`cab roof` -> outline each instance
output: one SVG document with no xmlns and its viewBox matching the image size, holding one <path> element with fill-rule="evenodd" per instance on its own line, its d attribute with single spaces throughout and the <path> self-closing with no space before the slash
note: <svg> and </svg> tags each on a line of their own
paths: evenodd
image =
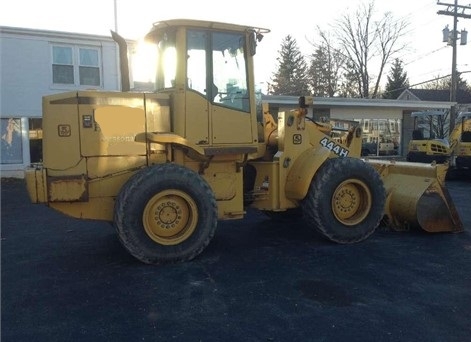
<svg viewBox="0 0 471 342">
<path fill-rule="evenodd" d="M 217 22 L 200 20 L 186 19 L 171 19 L 169 20 L 159 21 L 154 23 L 152 28 L 148 34 L 151 35 L 164 29 L 172 27 L 179 27 L 183 26 L 186 27 L 207 28 L 225 30 L 240 32 L 253 31 L 260 33 L 268 33 L 271 31 L 268 29 L 256 27 L 240 25 L 228 23 Z"/>
</svg>

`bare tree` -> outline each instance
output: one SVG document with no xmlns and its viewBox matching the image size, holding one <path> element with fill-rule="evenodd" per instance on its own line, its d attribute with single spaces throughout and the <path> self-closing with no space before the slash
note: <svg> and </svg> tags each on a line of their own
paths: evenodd
<svg viewBox="0 0 471 342">
<path fill-rule="evenodd" d="M 384 14 L 380 20 L 374 21 L 374 1 L 370 1 L 367 5 L 363 4 L 360 7 L 355 13 L 348 12 L 342 15 L 333 28 L 339 40 L 340 45 L 345 54 L 347 59 L 347 64 L 354 70 L 345 70 L 355 76 L 360 97 L 368 98 L 373 97 L 377 97 L 385 66 L 393 60 L 397 53 L 405 48 L 405 44 L 400 44 L 400 39 L 405 35 L 408 24 L 405 20 L 397 20 L 388 12 Z M 375 69 L 376 73 L 370 71 Z"/>
</svg>

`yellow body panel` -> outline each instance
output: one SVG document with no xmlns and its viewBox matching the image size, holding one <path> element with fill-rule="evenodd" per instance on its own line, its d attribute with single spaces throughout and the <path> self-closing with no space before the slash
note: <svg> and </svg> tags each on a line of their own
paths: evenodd
<svg viewBox="0 0 471 342">
<path fill-rule="evenodd" d="M 62 176 L 86 174 L 86 164 L 80 153 L 80 140 L 79 121 L 76 115 L 64 115 L 64 113 L 74 113 L 77 109 L 77 93 L 73 92 L 63 94 L 50 96 L 43 98 L 43 112 L 48 114 L 43 116 L 43 140 L 48 142 L 43 144 L 43 154 L 44 166 L 48 171 L 48 175 L 58 175 Z"/>
<path fill-rule="evenodd" d="M 92 219 L 109 221 L 113 221 L 114 197 L 101 197 L 97 198 L 92 198 L 87 202 L 50 202 L 49 205 L 52 208 L 69 216 L 81 219 Z"/>
<path fill-rule="evenodd" d="M 461 142 L 457 147 L 455 152 L 456 156 L 466 157 L 464 156 L 466 156 L 471 158 L 471 142 Z"/>
<path fill-rule="evenodd" d="M 314 150 L 307 150 L 297 158 L 295 165 L 290 172 L 286 180 L 286 193 L 287 197 L 298 200 L 302 200 L 306 196 L 310 183 L 316 172 L 322 165 L 331 155 L 330 151 L 326 149 L 316 149 Z"/>
<path fill-rule="evenodd" d="M 252 123 L 253 119 L 250 113 L 242 112 L 216 105 L 212 105 L 212 111 L 211 140 L 213 144 L 217 144 L 221 143 L 228 144 L 251 144 L 257 141 L 254 137 Z"/>
<path fill-rule="evenodd" d="M 34 203 L 47 203 L 47 194 L 46 173 L 46 169 L 42 168 L 43 169 L 38 169 L 34 167 L 25 169 L 25 178 L 27 189 L 30 199 Z"/>
<path fill-rule="evenodd" d="M 177 108 L 177 111 L 184 111 L 188 110 L 188 115 L 180 116 L 186 119 L 185 126 L 185 133 L 181 136 L 192 144 L 205 145 L 209 145 L 210 135 L 209 133 L 210 125 L 208 103 L 200 94 L 192 91 L 186 92 L 185 104 L 185 108 Z"/>
<path fill-rule="evenodd" d="M 79 111 L 79 119 L 82 123 L 85 117 L 89 116 L 93 118 L 95 128 L 86 130 L 86 129 L 81 130 L 81 154 L 86 157 L 99 156 L 123 156 L 144 155 L 146 152 L 146 145 L 134 141 L 135 135 L 141 132 L 145 131 L 145 115 L 144 108 L 130 108 L 119 106 L 102 106 L 97 108 L 80 106 Z"/>
<path fill-rule="evenodd" d="M 451 170 L 456 169 L 471 169 L 471 143 L 470 139 L 471 131 L 471 111 L 466 113 L 460 113 L 459 118 L 459 123 L 456 124 L 454 129 L 450 135 L 451 149 L 451 159 L 450 164 Z M 468 138 L 463 138 L 465 134 Z"/>
</svg>

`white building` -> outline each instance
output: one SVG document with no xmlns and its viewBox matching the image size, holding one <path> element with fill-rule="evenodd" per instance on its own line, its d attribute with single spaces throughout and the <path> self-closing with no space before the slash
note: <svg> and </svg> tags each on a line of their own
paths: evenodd
<svg viewBox="0 0 471 342">
<path fill-rule="evenodd" d="M 117 45 L 111 37 L 61 32 L 38 30 L 0 26 L 0 83 L 1 155 L 0 173 L 2 177 L 22 177 L 24 168 L 32 162 L 38 162 L 41 154 L 41 136 L 42 96 L 67 91 L 83 89 L 119 90 L 120 85 Z"/>
</svg>

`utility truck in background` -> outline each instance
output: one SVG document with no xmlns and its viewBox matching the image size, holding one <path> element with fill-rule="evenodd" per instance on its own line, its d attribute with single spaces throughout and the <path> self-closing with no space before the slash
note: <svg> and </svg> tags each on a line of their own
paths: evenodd
<svg viewBox="0 0 471 342">
<path fill-rule="evenodd" d="M 284 216 L 293 220 L 302 216 L 307 226 L 334 242 L 351 243 L 362 241 L 372 234 L 380 223 L 396 229 L 418 226 L 429 232 L 462 232 L 462 224 L 444 185 L 445 165 L 437 165 L 361 159 L 362 132 L 359 126 L 352 127 L 342 143 L 331 138 L 332 125 L 313 121 L 306 115 L 314 98 L 300 96 L 298 110 L 279 112 L 276 121 L 263 106 L 255 90 L 253 61 L 256 49 L 267 29 L 225 23 L 178 19 L 155 23 L 146 38 L 159 50 L 156 62 L 156 89 L 153 93 L 89 91 L 77 91 L 43 97 L 43 163 L 28 168 L 25 173 L 29 196 L 34 203 L 43 203 L 74 218 L 112 221 L 122 244 L 135 258 L 145 263 L 156 264 L 189 260 L 201 253 L 214 235 L 218 221 L 243 218 L 248 208 L 258 209 L 277 217 Z"/>
</svg>

